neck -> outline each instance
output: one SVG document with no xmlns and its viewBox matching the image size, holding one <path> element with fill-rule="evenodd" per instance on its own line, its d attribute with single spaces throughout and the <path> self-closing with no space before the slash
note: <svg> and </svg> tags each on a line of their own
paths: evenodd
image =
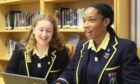
<svg viewBox="0 0 140 84">
<path fill-rule="evenodd" d="M 102 35 L 99 35 L 101 36 L 96 39 L 94 39 L 94 42 L 96 49 L 99 47 L 105 37 L 105 36 L 107 32 L 103 33 Z"/>
<path fill-rule="evenodd" d="M 49 46 L 50 45 L 42 46 L 37 44 L 36 46 L 36 50 L 37 50 L 39 54 L 43 54 Z"/>
</svg>

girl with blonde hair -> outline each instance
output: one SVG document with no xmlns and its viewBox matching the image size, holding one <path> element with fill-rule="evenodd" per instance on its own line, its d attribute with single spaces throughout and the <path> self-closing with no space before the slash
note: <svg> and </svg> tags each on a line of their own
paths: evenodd
<svg viewBox="0 0 140 84">
<path fill-rule="evenodd" d="M 44 16 L 39 16 L 35 18 L 32 24 L 32 27 L 26 40 L 23 47 L 23 45 L 17 45 L 15 50 L 14 51 L 9 63 L 7 67 L 6 72 L 11 73 L 23 75 L 27 75 L 29 77 L 34 76 L 32 77 L 37 77 L 46 79 L 49 83 L 50 84 L 56 79 L 66 66 L 68 63 L 68 55 L 67 50 L 62 40 L 60 39 L 57 27 L 57 24 L 54 18 L 50 15 L 42 15 Z"/>
</svg>

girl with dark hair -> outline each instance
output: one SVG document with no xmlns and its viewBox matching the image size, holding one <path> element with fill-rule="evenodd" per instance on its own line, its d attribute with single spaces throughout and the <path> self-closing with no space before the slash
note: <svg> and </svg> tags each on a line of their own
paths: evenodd
<svg viewBox="0 0 140 84">
<path fill-rule="evenodd" d="M 52 15 L 48 15 L 47 14 L 45 15 L 37 16 L 34 20 L 32 24 L 32 27 L 26 40 L 24 43 L 24 47 L 23 45 L 17 45 L 15 50 L 14 51 L 12 56 L 7 67 L 6 72 L 16 74 L 29 76 L 27 77 L 37 77 L 42 78 L 47 80 L 49 84 L 51 84 L 54 80 L 58 79 L 57 78 L 63 70 L 67 65 L 69 61 L 68 59 L 68 55 L 67 50 L 64 44 L 60 38 L 59 35 L 56 22 Z"/>
<path fill-rule="evenodd" d="M 89 7 L 85 10 L 83 18 L 84 24 L 84 28 L 85 34 L 86 36 L 89 40 L 85 42 L 80 42 L 77 46 L 76 52 L 72 61 L 67 67 L 65 70 L 56 81 L 56 84 L 140 84 L 139 77 L 140 79 L 140 62 L 138 58 L 137 53 L 136 45 L 134 42 L 117 37 L 117 36 L 111 26 L 113 24 L 114 18 L 114 14 L 112 9 L 109 5 L 101 3 L 97 4 L 95 4 Z"/>
</svg>

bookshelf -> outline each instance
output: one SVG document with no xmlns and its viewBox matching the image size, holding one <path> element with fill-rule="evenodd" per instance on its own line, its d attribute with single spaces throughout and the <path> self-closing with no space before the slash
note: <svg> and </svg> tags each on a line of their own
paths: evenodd
<svg viewBox="0 0 140 84">
<path fill-rule="evenodd" d="M 20 11 L 25 12 L 30 12 L 39 11 L 41 15 L 42 14 L 48 13 L 53 14 L 54 14 L 54 10 L 62 7 L 76 9 L 81 8 L 85 8 L 94 3 L 96 3 L 100 2 L 109 4 L 114 8 L 115 16 L 114 28 L 117 34 L 122 37 L 125 38 L 129 38 L 129 31 L 130 27 L 129 22 L 129 1 L 127 0 L 0 0 L 0 16 L 1 20 L 0 25 L 0 72 L 5 70 L 5 68 L 10 58 L 6 51 L 6 43 L 9 39 L 16 40 L 23 40 L 29 30 L 29 27 L 23 26 L 22 28 L 18 27 L 15 29 L 13 29 L 7 30 L 6 23 L 5 24 L 6 20 L 5 17 L 8 12 L 12 10 Z M 80 35 L 80 38 L 85 38 L 84 35 L 82 27 L 80 28 L 65 28 L 67 29 L 60 28 L 59 31 L 64 37 L 65 41 L 67 41 L 67 40 L 72 33 Z M 123 30 L 123 34 L 122 32 Z M 123 12 L 124 11 L 126 12 Z"/>
</svg>

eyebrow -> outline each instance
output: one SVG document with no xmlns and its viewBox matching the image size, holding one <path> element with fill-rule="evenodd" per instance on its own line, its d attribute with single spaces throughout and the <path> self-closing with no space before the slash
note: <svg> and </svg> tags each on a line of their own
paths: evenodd
<svg viewBox="0 0 140 84">
<path fill-rule="evenodd" d="M 95 16 L 89 16 L 86 18 L 93 18 Z M 84 15 L 83 18 L 84 19 L 85 19 Z"/>
<path fill-rule="evenodd" d="M 53 29 L 53 26 L 52 28 L 48 27 L 39 27 L 42 28 Z"/>
</svg>

